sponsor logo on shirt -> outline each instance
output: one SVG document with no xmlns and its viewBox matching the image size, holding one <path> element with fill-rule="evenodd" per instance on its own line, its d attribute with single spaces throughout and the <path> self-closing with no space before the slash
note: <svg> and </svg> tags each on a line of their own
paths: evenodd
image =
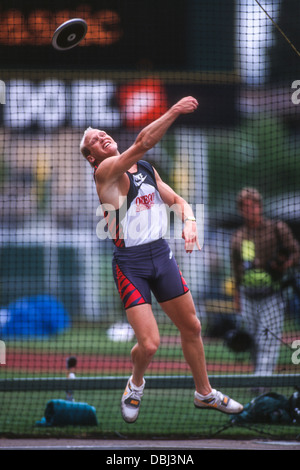
<svg viewBox="0 0 300 470">
<path fill-rule="evenodd" d="M 154 204 L 154 200 L 155 194 L 154 192 L 147 195 L 138 196 L 136 199 L 136 212 L 140 212 L 144 210 L 149 210 Z"/>
<path fill-rule="evenodd" d="M 144 176 L 142 173 L 140 173 L 136 175 L 133 175 L 134 184 L 138 187 L 140 187 L 143 182 L 144 182 L 147 177 L 147 175 Z"/>
</svg>

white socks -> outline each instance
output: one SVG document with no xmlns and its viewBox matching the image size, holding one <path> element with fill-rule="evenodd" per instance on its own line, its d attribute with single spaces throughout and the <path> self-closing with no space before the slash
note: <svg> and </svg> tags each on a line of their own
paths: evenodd
<svg viewBox="0 0 300 470">
<path fill-rule="evenodd" d="M 143 378 L 143 384 L 140 386 L 139 387 L 135 385 L 132 381 L 132 377 L 131 375 L 129 382 L 132 389 L 139 392 L 142 392 L 145 386 L 145 381 Z"/>
<path fill-rule="evenodd" d="M 213 389 L 212 388 L 212 392 L 207 395 L 202 395 L 196 391 L 195 392 L 195 397 L 196 397 L 201 400 L 207 399 L 209 398 L 213 398 L 215 395 L 216 391 Z"/>
</svg>

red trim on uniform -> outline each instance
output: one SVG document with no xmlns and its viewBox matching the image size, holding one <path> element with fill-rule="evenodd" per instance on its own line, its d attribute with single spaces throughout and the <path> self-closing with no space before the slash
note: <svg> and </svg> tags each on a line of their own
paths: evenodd
<svg viewBox="0 0 300 470">
<path fill-rule="evenodd" d="M 125 247 L 124 237 L 122 229 L 120 231 L 120 225 L 116 223 L 116 217 L 112 217 L 112 216 L 107 210 L 104 215 L 105 219 L 106 217 L 108 229 L 112 237 L 113 241 L 117 247 Z"/>
<path fill-rule="evenodd" d="M 124 304 L 125 309 L 138 305 L 146 303 L 144 299 L 138 290 L 127 278 L 122 272 L 118 265 L 116 265 L 117 283 L 119 294 Z"/>
<path fill-rule="evenodd" d="M 181 278 L 182 283 L 183 285 L 184 293 L 188 292 L 189 290 L 189 289 L 185 280 L 180 270 L 179 270 Z"/>
</svg>

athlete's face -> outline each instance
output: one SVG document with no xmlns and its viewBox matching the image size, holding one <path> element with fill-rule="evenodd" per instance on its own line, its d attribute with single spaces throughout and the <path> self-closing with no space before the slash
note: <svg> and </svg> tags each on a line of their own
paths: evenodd
<svg viewBox="0 0 300 470">
<path fill-rule="evenodd" d="M 112 137 L 108 135 L 105 131 L 99 130 L 94 129 L 94 130 L 89 131 L 86 137 L 86 145 L 90 152 L 90 156 L 97 161 L 102 160 L 108 157 L 118 155 L 118 148 L 117 144 Z"/>
</svg>

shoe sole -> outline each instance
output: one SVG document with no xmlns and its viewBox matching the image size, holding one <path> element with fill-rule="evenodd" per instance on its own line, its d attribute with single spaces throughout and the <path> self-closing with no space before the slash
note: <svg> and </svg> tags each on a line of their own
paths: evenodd
<svg viewBox="0 0 300 470">
<path fill-rule="evenodd" d="M 127 420 L 129 419 L 124 415 L 122 405 L 121 403 L 121 414 L 124 421 L 129 424 L 132 424 L 136 422 L 138 418 L 139 414 L 138 413 L 137 417 L 131 420 Z"/>
<path fill-rule="evenodd" d="M 200 409 L 198 410 L 203 410 L 218 411 L 224 414 L 235 414 L 235 415 L 239 414 L 243 412 L 244 408 L 243 408 L 239 411 L 224 411 L 220 409 L 217 407 L 202 406 L 198 406 L 194 403 L 195 408 Z"/>
</svg>

